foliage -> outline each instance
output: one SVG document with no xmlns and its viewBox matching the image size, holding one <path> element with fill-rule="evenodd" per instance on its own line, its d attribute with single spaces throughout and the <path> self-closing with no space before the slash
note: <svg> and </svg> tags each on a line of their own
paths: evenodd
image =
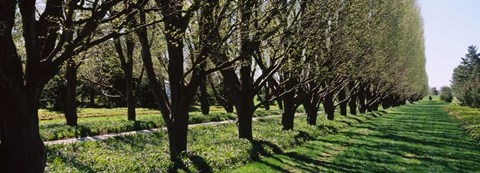
<svg viewBox="0 0 480 173">
<path fill-rule="evenodd" d="M 438 95 L 439 93 L 439 92 L 436 87 L 432 87 L 430 91 L 430 95 Z"/>
<path fill-rule="evenodd" d="M 443 109 L 447 112 L 462 124 L 462 128 L 466 130 L 474 139 L 480 142 L 480 110 L 476 108 L 472 108 L 467 106 L 453 105 L 454 104 L 443 107 L 445 108 Z"/>
<path fill-rule="evenodd" d="M 446 102 L 451 102 L 453 101 L 453 97 L 452 90 L 450 87 L 444 86 L 442 87 L 441 88 L 440 95 L 440 99 Z"/>
<path fill-rule="evenodd" d="M 461 64 L 454 69 L 452 80 L 452 91 L 455 97 L 460 101 L 462 105 L 473 107 L 480 108 L 480 55 L 477 50 L 477 46 L 468 46 L 468 52 L 462 60 Z"/>
</svg>

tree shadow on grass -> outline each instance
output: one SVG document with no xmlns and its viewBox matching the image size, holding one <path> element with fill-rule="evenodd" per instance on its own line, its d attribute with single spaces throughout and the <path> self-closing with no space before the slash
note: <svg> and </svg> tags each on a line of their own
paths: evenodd
<svg viewBox="0 0 480 173">
<path fill-rule="evenodd" d="M 311 140 L 315 139 L 313 136 L 302 130 L 299 130 L 297 135 L 294 136 L 294 137 L 296 144 L 300 144 L 307 141 L 311 141 Z"/>
<path fill-rule="evenodd" d="M 261 156 L 270 156 L 274 154 L 278 154 L 283 152 L 281 148 L 275 144 L 272 143 L 268 141 L 262 140 L 250 140 L 251 145 L 252 143 L 252 147 L 249 151 L 251 161 L 252 160 L 260 160 Z"/>
<path fill-rule="evenodd" d="M 167 172 L 171 173 L 184 172 L 195 172 L 208 173 L 213 172 L 213 171 L 212 167 L 208 164 L 206 160 L 200 156 L 197 155 L 192 153 L 185 153 L 183 157 L 182 155 L 177 161 L 175 161 L 172 167 L 168 168 Z M 193 166 L 193 168 L 187 166 L 186 162 L 190 162 Z"/>
<path fill-rule="evenodd" d="M 320 138 L 294 150 L 263 159 L 256 164 L 251 164 L 265 169 L 270 168 L 279 172 L 401 172 L 478 172 L 480 168 L 480 145 L 459 128 L 459 124 L 454 121 L 437 107 L 417 106 L 408 106 L 401 108 L 400 112 L 396 112 L 387 117 L 383 117 L 365 124 L 344 130 L 335 135 L 331 135 Z M 335 129 L 327 126 L 317 126 L 332 132 Z M 250 166 L 250 171 L 255 170 Z"/>
</svg>

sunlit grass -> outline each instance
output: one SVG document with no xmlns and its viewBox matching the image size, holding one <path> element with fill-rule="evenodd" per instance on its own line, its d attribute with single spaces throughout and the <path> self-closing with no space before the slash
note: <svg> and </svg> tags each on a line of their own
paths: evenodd
<svg viewBox="0 0 480 173">
<path fill-rule="evenodd" d="M 165 125 L 159 113 L 158 114 L 138 115 L 137 117 L 137 121 L 128 121 L 127 116 L 126 115 L 118 116 L 104 116 L 92 117 L 94 116 L 79 118 L 77 127 L 73 127 L 66 125 L 65 120 L 63 119 L 44 120 L 40 121 L 40 133 L 43 140 L 47 141 L 70 138 L 90 136 L 104 134 L 115 133 L 164 127 Z M 204 115 L 197 111 L 193 112 L 190 112 L 189 123 L 194 124 L 209 122 L 213 122 L 229 120 L 236 120 L 237 115 L 233 113 L 227 113 L 223 110 L 219 109 L 217 110 L 212 110 L 209 115 Z M 280 115 L 282 111 L 274 107 L 274 109 L 267 111 L 263 109 L 259 109 L 254 113 L 254 117 L 263 117 L 273 115 Z M 91 112 L 97 112 L 96 110 Z"/>
<path fill-rule="evenodd" d="M 337 114 L 336 121 L 326 121 L 324 116 L 318 115 L 318 126 L 311 126 L 306 124 L 306 117 L 302 115 L 296 115 L 295 130 L 281 131 L 281 118 L 262 119 L 254 122 L 254 142 L 237 138 L 237 128 L 235 123 L 213 126 L 198 126 L 189 129 L 188 142 L 188 152 L 184 155 L 182 164 L 173 167 L 173 163 L 169 160 L 168 151 L 168 142 L 166 133 L 162 131 L 149 134 L 142 134 L 125 137 L 116 137 L 103 141 L 47 146 L 48 158 L 47 172 L 163 172 L 175 170 L 182 172 L 195 172 L 200 171 L 209 172 L 227 171 L 258 159 L 288 150 L 322 136 L 336 133 L 342 129 L 361 123 L 379 116 L 384 113 L 371 113 L 364 115 L 343 117 Z"/>
<path fill-rule="evenodd" d="M 349 128 L 336 135 L 332 135 L 309 142 L 301 147 L 270 157 L 265 158 L 240 168 L 233 172 L 355 172 L 480 172 L 480 145 L 459 128 L 459 124 L 440 108 L 444 103 L 433 101 L 423 101 L 422 103 L 418 103 L 404 107 L 368 123 L 360 125 L 354 128 Z"/>
</svg>

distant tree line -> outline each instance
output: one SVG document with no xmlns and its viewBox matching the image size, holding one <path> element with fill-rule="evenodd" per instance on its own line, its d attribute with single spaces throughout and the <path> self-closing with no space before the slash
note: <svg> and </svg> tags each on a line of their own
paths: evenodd
<svg viewBox="0 0 480 173">
<path fill-rule="evenodd" d="M 254 111 L 260 107 L 268 108 L 273 101 L 283 109 L 281 129 L 288 130 L 294 129 L 295 111 L 301 104 L 305 107 L 308 124 L 315 126 L 319 110 L 322 106 L 327 120 L 334 120 L 336 108 L 343 115 L 376 111 L 380 107 L 389 108 L 420 100 L 429 93 L 425 66 L 424 43 L 422 18 L 415 0 L 392 0 L 388 1 L 368 0 L 208 0 L 169 0 L 147 1 L 114 0 L 106 1 L 64 0 L 26 1 L 4 0 L 0 4 L 0 123 L 0 172 L 44 172 L 46 161 L 44 145 L 39 134 L 38 108 L 49 108 L 64 111 L 68 125 L 77 126 L 77 107 L 109 107 L 128 106 L 128 120 L 136 121 L 135 106 L 158 108 L 167 128 L 171 160 L 175 161 L 181 153 L 187 150 L 189 107 L 199 103 L 203 113 L 208 114 L 210 105 L 217 104 L 238 115 L 238 137 L 253 140 L 252 119 Z M 477 67 L 467 66 L 463 72 Z M 261 103 L 253 102 L 256 97 Z M 470 94 L 477 90 L 468 90 Z"/>
</svg>

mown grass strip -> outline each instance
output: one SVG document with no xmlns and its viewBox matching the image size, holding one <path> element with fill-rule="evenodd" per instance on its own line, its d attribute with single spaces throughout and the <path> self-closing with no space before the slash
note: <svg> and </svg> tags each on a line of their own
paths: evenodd
<svg viewBox="0 0 480 173">
<path fill-rule="evenodd" d="M 459 123 L 450 117 L 442 109 L 443 103 L 431 101 L 424 101 L 417 104 L 403 107 L 373 121 L 352 128 L 348 128 L 336 135 L 332 135 L 312 141 L 298 148 L 251 163 L 232 172 L 234 172 L 334 172 L 476 172 L 480 171 L 480 146 L 463 131 L 459 127 Z"/>
</svg>

